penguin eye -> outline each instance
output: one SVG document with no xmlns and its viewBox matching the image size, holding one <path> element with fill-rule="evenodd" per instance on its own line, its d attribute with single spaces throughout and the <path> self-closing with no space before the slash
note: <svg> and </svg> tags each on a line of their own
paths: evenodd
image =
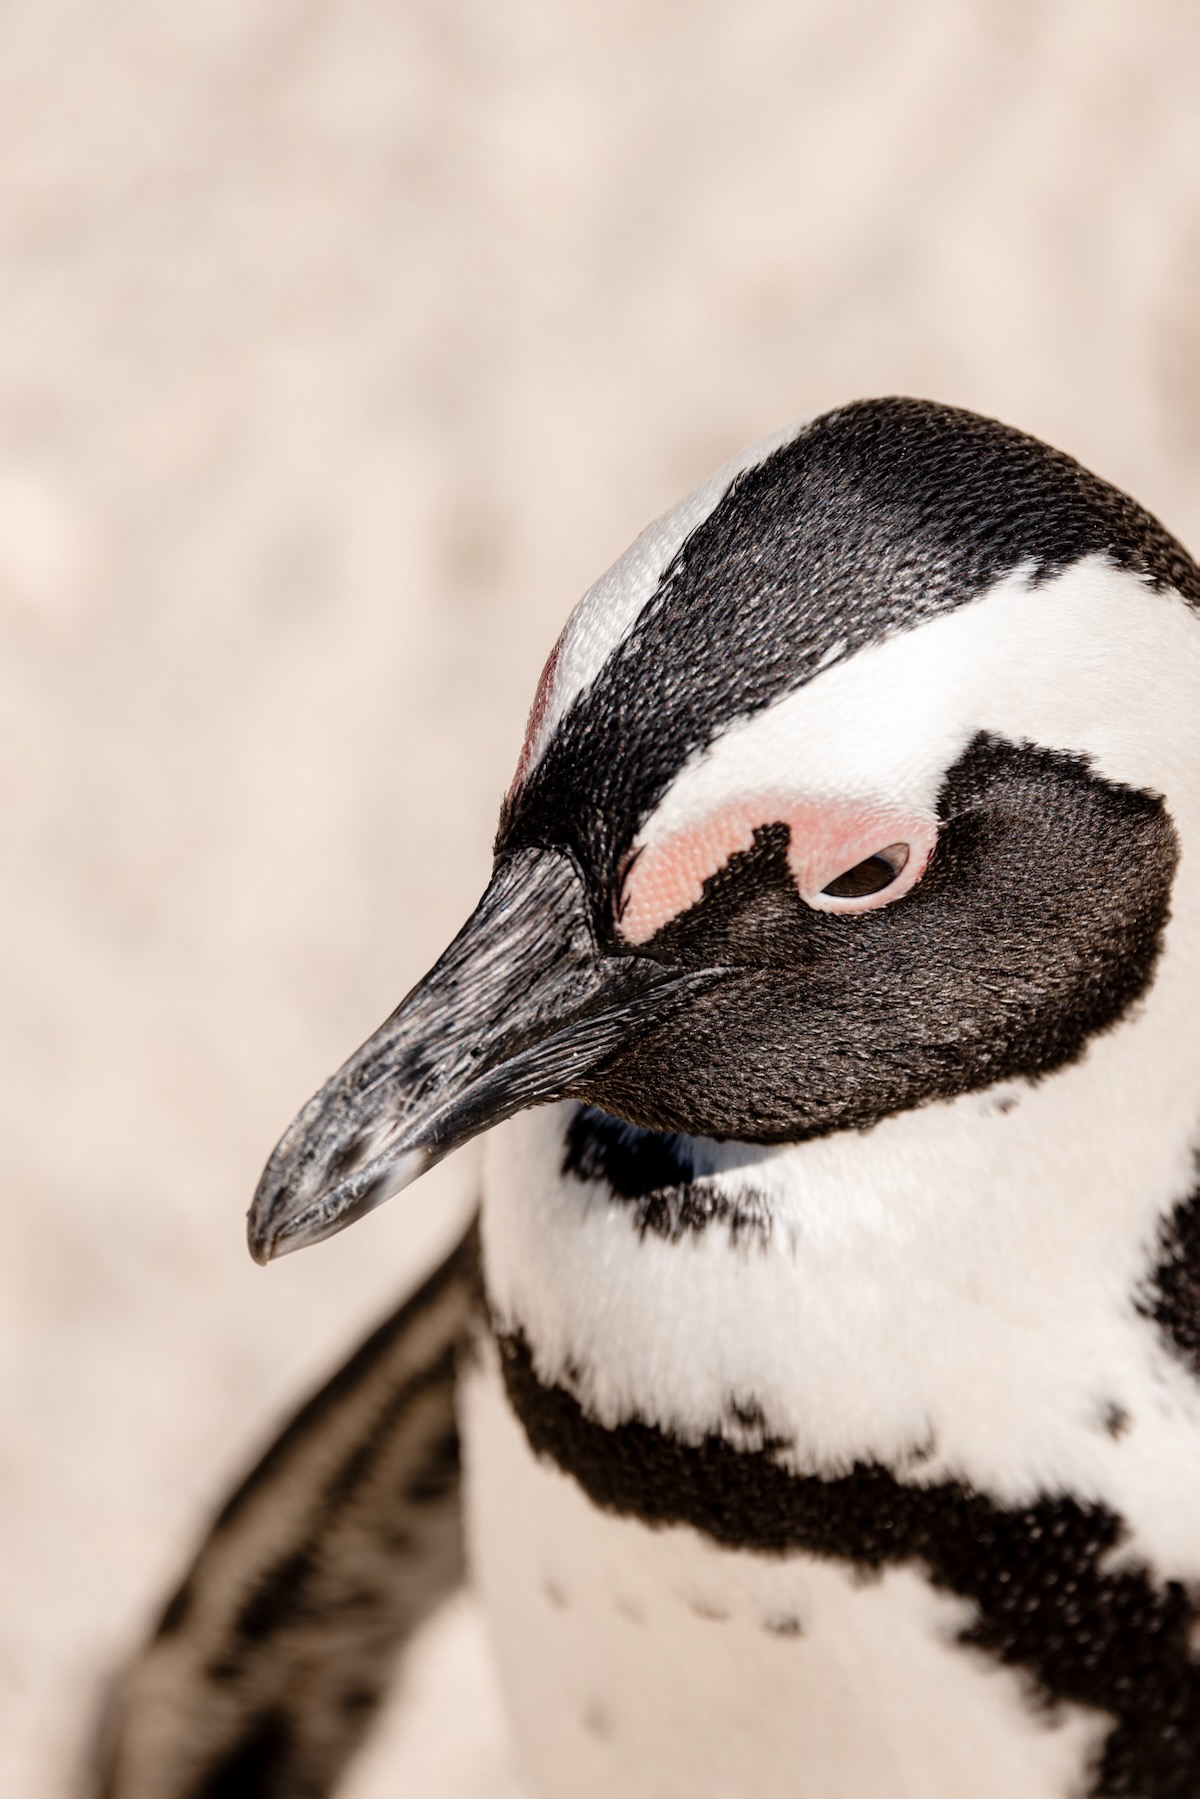
<svg viewBox="0 0 1200 1799">
<path fill-rule="evenodd" d="M 904 869 L 910 858 L 909 846 L 904 843 L 894 843 L 861 860 L 830 881 L 820 891 L 827 897 L 842 899 L 858 899 L 879 893 L 892 884 Z"/>
<path fill-rule="evenodd" d="M 905 895 L 922 878 L 936 839 L 936 827 L 929 821 L 912 820 L 906 836 L 854 857 L 852 843 L 846 842 L 844 853 L 836 859 L 817 854 L 796 870 L 802 899 L 812 910 L 849 913 L 878 909 Z"/>
</svg>

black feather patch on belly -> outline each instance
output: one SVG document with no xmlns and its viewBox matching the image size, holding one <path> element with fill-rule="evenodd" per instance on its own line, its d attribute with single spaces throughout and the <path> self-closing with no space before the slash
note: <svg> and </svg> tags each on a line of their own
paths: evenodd
<svg viewBox="0 0 1200 1799">
<path fill-rule="evenodd" d="M 777 1443 L 749 1454 L 717 1435 L 691 1445 L 635 1418 L 610 1429 L 589 1418 L 569 1391 L 539 1381 L 525 1339 L 511 1335 L 498 1342 L 507 1395 L 534 1451 L 573 1477 L 597 1507 L 657 1526 L 688 1525 L 723 1546 L 772 1554 L 801 1552 L 846 1563 L 868 1573 L 901 1564 L 917 1564 L 936 1588 L 971 1601 L 978 1613 L 959 1641 L 1027 1674 L 1045 1701 L 1082 1705 L 1110 1715 L 1114 1721 L 1092 1774 L 1091 1799 L 1195 1799 L 1200 1790 L 1200 1669 L 1188 1646 L 1199 1612 L 1180 1582 L 1156 1583 L 1145 1568 L 1107 1565 L 1125 1530 L 1120 1517 L 1107 1508 L 1058 1495 L 1022 1508 L 1005 1507 L 957 1482 L 910 1485 L 884 1465 L 863 1461 L 838 1478 L 793 1475 L 779 1463 Z"/>
</svg>

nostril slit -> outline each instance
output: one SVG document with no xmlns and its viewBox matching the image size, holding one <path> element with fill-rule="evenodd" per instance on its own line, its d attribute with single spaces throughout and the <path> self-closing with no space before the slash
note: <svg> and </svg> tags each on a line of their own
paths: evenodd
<svg viewBox="0 0 1200 1799">
<path fill-rule="evenodd" d="M 367 1160 L 368 1144 L 366 1137 L 359 1136 L 340 1149 L 331 1160 L 327 1177 L 334 1182 L 340 1182 L 356 1171 Z"/>
</svg>

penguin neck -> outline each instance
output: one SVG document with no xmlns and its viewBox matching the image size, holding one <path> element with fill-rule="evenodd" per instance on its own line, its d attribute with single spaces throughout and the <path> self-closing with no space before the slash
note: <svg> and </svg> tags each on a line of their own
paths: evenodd
<svg viewBox="0 0 1200 1799">
<path fill-rule="evenodd" d="M 1194 1149 L 1200 1112 L 1200 978 L 1191 865 L 1182 868 L 1156 980 L 1137 1007 L 1072 1065 L 1036 1083 L 1016 1082 L 899 1114 L 869 1130 L 772 1150 L 726 1145 L 711 1181 L 734 1209 L 751 1201 L 768 1228 L 738 1233 L 716 1209 L 708 1226 L 671 1236 L 638 1228 L 635 1210 L 604 1185 L 563 1174 L 563 1142 L 572 1109 L 555 1106 L 514 1120 L 494 1138 L 485 1193 L 483 1239 L 488 1298 L 496 1325 L 527 1340 L 540 1379 L 570 1388 L 591 1416 L 611 1426 L 636 1417 L 693 1444 L 716 1432 L 752 1450 L 769 1441 L 795 1471 L 836 1477 L 858 1462 L 879 1463 L 919 1480 L 956 1480 L 1021 1504 L 1052 1486 L 1116 1503 L 1162 1564 L 1196 1575 L 1189 1499 L 1200 1479 L 1200 1383 L 1146 1305 L 1167 1224 L 1195 1184 Z"/>
</svg>

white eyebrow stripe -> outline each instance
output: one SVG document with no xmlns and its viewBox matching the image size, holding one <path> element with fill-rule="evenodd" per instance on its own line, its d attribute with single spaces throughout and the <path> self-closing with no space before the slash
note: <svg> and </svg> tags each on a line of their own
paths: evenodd
<svg viewBox="0 0 1200 1799">
<path fill-rule="evenodd" d="M 747 447 L 665 514 L 650 524 L 607 572 L 599 578 L 578 602 L 564 629 L 550 693 L 523 765 L 523 779 L 536 765 L 572 703 L 594 680 L 604 665 L 629 635 L 668 567 L 691 533 L 713 513 L 738 475 L 752 469 L 799 436 L 817 415 L 809 415 Z"/>
<path fill-rule="evenodd" d="M 1142 578 L 1093 555 L 1035 587 L 1029 567 L 1015 570 L 974 601 L 861 649 L 753 715 L 733 720 L 713 742 L 690 757 L 638 832 L 632 847 L 636 852 L 690 828 L 740 794 L 781 791 L 803 800 L 855 799 L 934 816 L 945 772 L 980 731 L 1091 757 L 1100 774 L 1135 786 L 1171 790 L 1167 776 L 1178 756 L 1179 718 L 1166 727 L 1161 670 L 1196 663 L 1200 635 L 1183 599 L 1150 591 Z"/>
</svg>

